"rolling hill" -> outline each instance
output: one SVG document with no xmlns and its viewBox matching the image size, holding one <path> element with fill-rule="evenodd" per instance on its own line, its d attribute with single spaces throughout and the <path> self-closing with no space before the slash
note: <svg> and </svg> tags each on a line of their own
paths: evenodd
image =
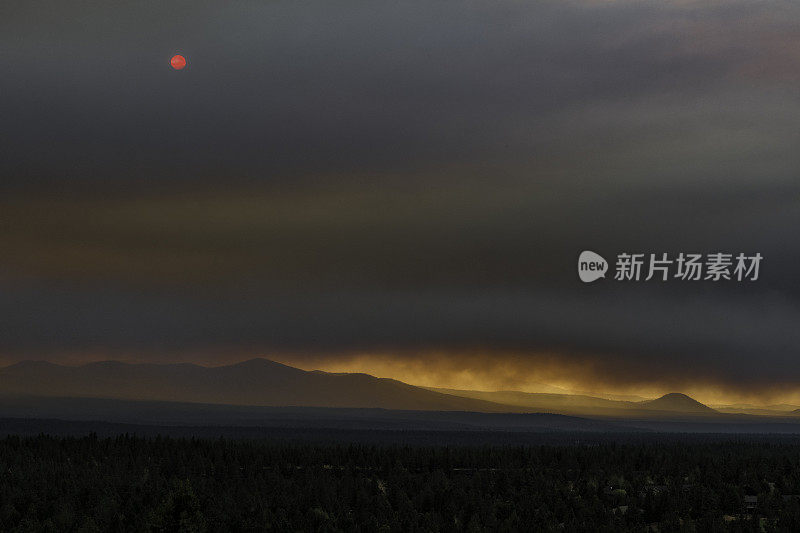
<svg viewBox="0 0 800 533">
<path fill-rule="evenodd" d="M 481 391 L 434 388 L 430 390 L 442 393 L 510 405 L 525 409 L 577 415 L 599 416 L 648 417 L 676 414 L 696 416 L 712 416 L 720 413 L 682 393 L 670 393 L 654 400 L 634 401 L 613 400 L 577 394 L 554 394 L 532 393 L 517 391 Z"/>
<path fill-rule="evenodd" d="M 387 409 L 414 410 L 505 412 L 523 410 L 487 401 L 450 395 L 417 387 L 392 379 L 378 378 L 365 374 L 337 374 L 315 371 L 306 371 L 265 359 L 253 359 L 237 364 L 215 367 L 207 367 L 191 364 L 130 364 L 112 361 L 91 363 L 80 366 L 66 366 L 40 361 L 22 362 L 0 369 L 0 394 L 53 397 L 100 398 L 264 406 L 376 407 Z"/>
<path fill-rule="evenodd" d="M 653 410 L 685 413 L 708 414 L 715 414 L 717 411 L 705 405 L 682 393 L 670 393 L 656 399 L 638 403 L 644 408 Z"/>
<path fill-rule="evenodd" d="M 681 393 L 671 393 L 655 399 L 642 401 L 623 401 L 589 396 L 508 391 L 493 392 L 443 389 L 431 390 L 388 379 L 362 374 L 307 371 L 264 359 L 255 359 L 232 365 L 207 367 L 191 364 L 131 364 L 116 362 L 97 362 L 74 367 L 42 362 L 23 362 L 0 369 L 0 431 L 17 423 L 13 420 L 39 420 L 46 419 L 205 427 L 286 428 L 329 429 L 339 431 L 522 431 L 633 432 L 648 431 L 735 433 L 800 433 L 799 418 L 786 412 L 779 416 L 721 413 Z"/>
<path fill-rule="evenodd" d="M 642 418 L 681 416 L 715 416 L 721 414 L 684 394 L 673 393 L 648 401 L 621 401 L 582 395 L 504 391 L 493 392 L 449 389 L 431 389 L 414 386 L 400 381 L 358 373 L 333 373 L 318 371 L 307 371 L 265 359 L 258 358 L 231 365 L 208 367 L 192 364 L 132 364 L 110 361 L 90 363 L 79 366 L 67 366 L 41 361 L 25 361 L 0 369 L 0 395 L 73 398 L 93 398 L 254 406 L 347 408 L 374 408 L 421 411 L 463 411 L 497 413 L 521 413 L 540 412 L 579 416 Z"/>
<path fill-rule="evenodd" d="M 629 407 L 630 402 L 611 400 L 584 395 L 570 394 L 533 393 L 517 391 L 482 391 L 436 388 L 431 388 L 430 390 L 456 396 L 460 396 L 531 409 L 535 409 L 551 411 L 570 411 L 591 412 L 596 410 L 613 409 L 625 409 Z"/>
</svg>

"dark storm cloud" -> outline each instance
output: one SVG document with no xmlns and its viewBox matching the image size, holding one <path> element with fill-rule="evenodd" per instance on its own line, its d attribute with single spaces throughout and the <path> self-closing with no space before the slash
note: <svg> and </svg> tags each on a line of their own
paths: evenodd
<svg viewBox="0 0 800 533">
<path fill-rule="evenodd" d="M 0 346 L 8 358 L 90 350 L 139 353 L 144 358 L 236 345 L 248 350 L 312 352 L 460 350 L 519 351 L 534 361 L 544 353 L 559 354 L 565 364 L 586 365 L 607 383 L 673 383 L 684 377 L 752 389 L 783 385 L 798 379 L 800 285 L 796 273 L 800 249 L 793 232 L 800 222 L 799 146 L 800 7 L 791 2 L 656 3 L 557 2 L 527 3 L 319 2 L 145 3 L 15 2 L 0 7 L 0 167 L 4 196 L 0 202 L 0 273 L 4 282 Z M 753 283 L 579 284 L 574 271 L 577 254 L 587 247 L 612 258 L 618 252 L 740 251 L 765 255 L 762 279 Z M 188 56 L 189 68 L 171 72 L 167 60 L 176 51 Z"/>
<path fill-rule="evenodd" d="M 736 384 L 748 391 L 796 384 L 794 351 L 800 340 L 796 326 L 800 313 L 797 303 L 775 295 L 711 298 L 701 296 L 675 297 L 665 290 L 640 293 L 618 289 L 612 297 L 552 291 L 527 292 L 475 291 L 469 293 L 428 290 L 424 292 L 333 292 L 301 296 L 270 294 L 218 298 L 132 293 L 111 290 L 70 293 L 60 290 L 8 290 L 3 306 L 8 328 L 3 340 L 5 354 L 57 357 L 87 349 L 92 357 L 119 352 L 145 360 L 164 356 L 208 359 L 210 353 L 226 350 L 240 356 L 256 353 L 330 354 L 335 359 L 340 353 L 424 353 L 445 347 L 458 359 L 459 352 L 484 354 L 483 369 L 491 365 L 493 353 L 524 353 L 524 359 L 566 369 L 577 364 L 591 367 L 594 381 L 613 385 L 687 383 Z M 536 376 L 535 364 L 524 369 Z"/>
<path fill-rule="evenodd" d="M 305 2 L 234 2 L 221 9 L 218 4 L 189 2 L 114 3 L 34 2 L 5 8 L 2 65 L 3 114 L 11 125 L 3 139 L 5 165 L 28 178 L 110 179 L 159 177 L 266 178 L 272 172 L 402 169 L 460 161 L 520 163 L 557 151 L 590 150 L 632 133 L 602 128 L 589 139 L 574 139 L 592 119 L 583 113 L 635 113 L 634 123 L 660 112 L 659 103 L 639 99 L 678 97 L 680 104 L 702 108 L 742 84 L 732 78 L 750 64 L 771 60 L 776 44 L 767 32 L 796 30 L 787 22 L 767 20 L 745 4 L 714 8 L 552 3 L 488 5 L 480 2 L 431 4 L 414 2 L 393 4 Z M 689 124 L 663 117 L 654 124 L 637 124 L 651 136 L 714 128 L 697 120 Z M 754 58 L 724 32 L 731 24 L 766 49 Z M 170 72 L 167 57 L 178 50 L 189 56 L 189 70 Z"/>
</svg>

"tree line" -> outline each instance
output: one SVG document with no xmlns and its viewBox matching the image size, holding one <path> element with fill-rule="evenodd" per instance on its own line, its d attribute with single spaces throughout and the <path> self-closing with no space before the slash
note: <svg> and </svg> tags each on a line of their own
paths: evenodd
<svg viewBox="0 0 800 533">
<path fill-rule="evenodd" d="M 84 437 L 10 436 L 0 440 L 0 530 L 11 531 L 487 531 L 800 531 L 800 478 L 800 445 L 757 442 L 655 442 L 520 446 L 477 445 L 437 446 L 291 442 L 235 439 L 146 438 L 123 434 L 114 438 Z"/>
</svg>

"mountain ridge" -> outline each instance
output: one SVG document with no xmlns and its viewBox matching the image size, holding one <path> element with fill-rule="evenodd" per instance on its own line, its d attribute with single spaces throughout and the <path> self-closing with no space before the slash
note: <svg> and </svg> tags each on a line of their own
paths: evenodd
<svg viewBox="0 0 800 533">
<path fill-rule="evenodd" d="M 307 371 L 263 358 L 255 358 L 228 365 L 207 367 L 191 363 L 164 364 L 99 361 L 77 366 L 69 366 L 41 361 L 16 363 L 0 369 L 0 393 L 28 395 L 143 400 L 174 401 L 239 405 L 271 406 L 374 407 L 390 409 L 496 412 L 521 411 L 512 407 L 490 402 L 438 393 L 388 378 L 379 378 L 366 374 L 335 374 Z"/>
<path fill-rule="evenodd" d="M 641 402 L 642 405 L 646 405 L 648 408 L 667 411 L 674 411 L 700 413 L 719 413 L 716 410 L 698 401 L 683 393 L 672 392 L 655 399 Z"/>
<path fill-rule="evenodd" d="M 571 414 L 608 416 L 619 415 L 624 413 L 631 414 L 653 415 L 659 413 L 677 413 L 695 415 L 715 415 L 720 413 L 682 393 L 669 393 L 655 399 L 639 401 L 615 400 L 581 394 L 565 394 L 533 393 L 518 391 L 479 391 L 441 388 L 430 388 L 434 391 L 511 405 L 523 408 Z"/>
<path fill-rule="evenodd" d="M 636 402 L 573 394 L 545 393 L 530 393 L 518 391 L 478 391 L 419 387 L 391 378 L 382 378 L 363 373 L 331 373 L 318 370 L 307 371 L 265 358 L 254 358 L 226 365 L 204 366 L 193 363 L 131 363 L 109 360 L 70 366 L 43 361 L 24 361 L 0 368 L 0 394 L 12 395 L 17 394 L 51 397 L 99 398 L 224 404 L 229 405 L 370 408 L 410 410 L 463 411 L 498 413 L 554 413 L 582 416 L 666 416 L 672 414 L 697 416 L 722 414 L 682 393 L 670 393 L 656 399 Z"/>
</svg>

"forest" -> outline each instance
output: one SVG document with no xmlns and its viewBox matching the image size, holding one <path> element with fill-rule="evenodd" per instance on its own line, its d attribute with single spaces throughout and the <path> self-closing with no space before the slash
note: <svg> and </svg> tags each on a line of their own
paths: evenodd
<svg viewBox="0 0 800 533">
<path fill-rule="evenodd" d="M 759 441 L 665 441 L 580 443 L 565 445 L 420 445 L 283 441 L 259 439 L 144 437 L 126 434 L 105 438 L 92 434 L 80 437 L 8 436 L 0 440 L 0 530 L 9 531 L 450 531 L 800 531 L 800 478 L 800 447 L 795 443 Z"/>
</svg>

